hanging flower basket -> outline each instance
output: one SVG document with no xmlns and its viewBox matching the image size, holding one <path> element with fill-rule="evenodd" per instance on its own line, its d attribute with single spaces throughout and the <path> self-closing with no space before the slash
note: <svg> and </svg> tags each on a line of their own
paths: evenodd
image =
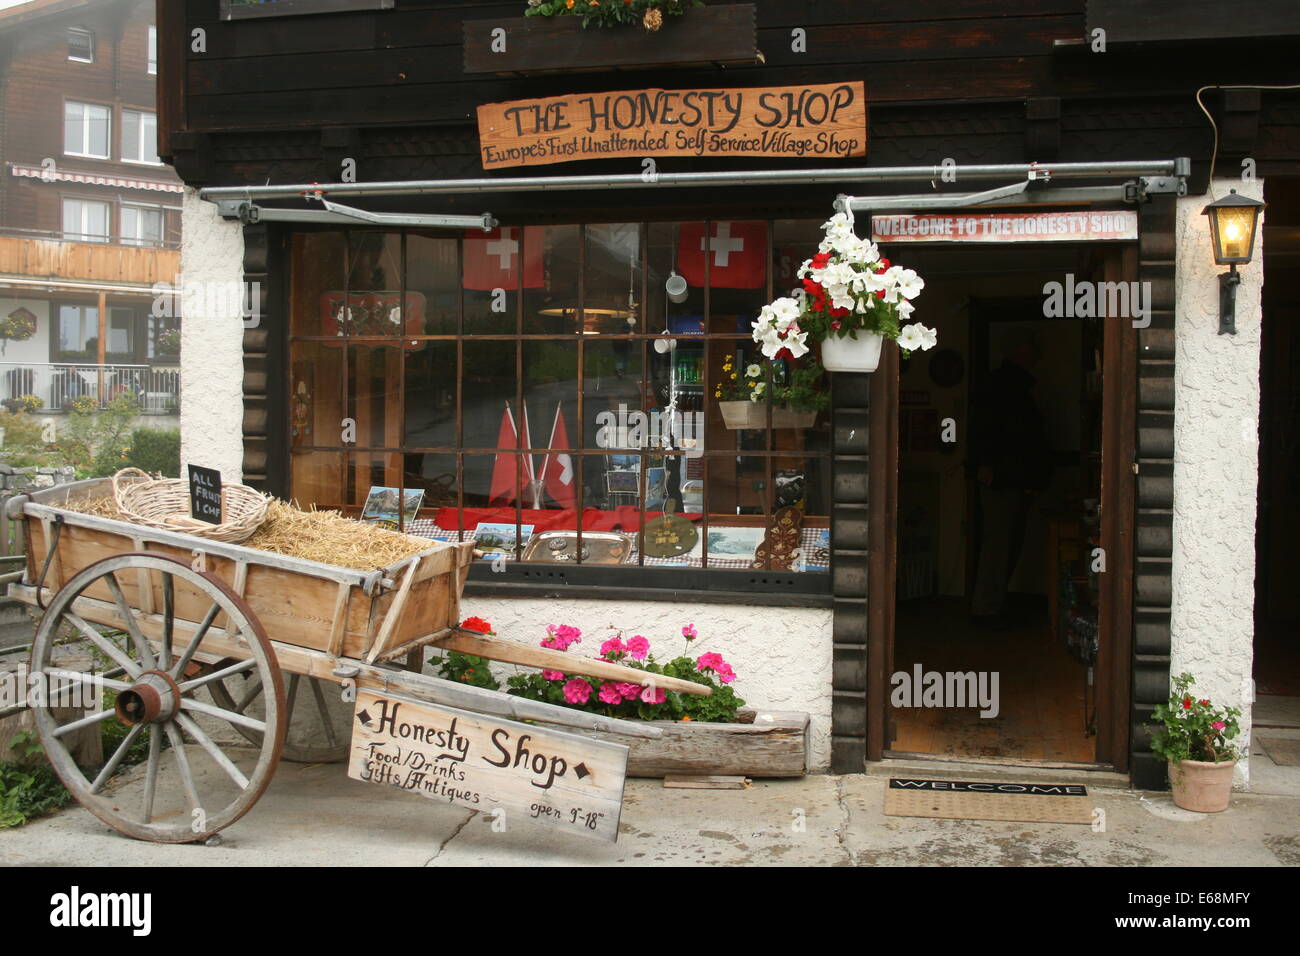
<svg viewBox="0 0 1300 956">
<path fill-rule="evenodd" d="M 597 9 L 580 0 L 571 9 L 551 0 L 528 9 L 518 19 L 465 20 L 463 33 L 464 73 L 531 74 L 558 72 L 602 71 L 611 68 L 642 68 L 699 65 L 745 65 L 763 61 L 757 46 L 756 4 L 714 4 L 692 8 L 690 1 L 671 4 L 662 0 L 635 0 L 631 5 L 603 3 Z"/>
<path fill-rule="evenodd" d="M 37 327 L 37 317 L 26 308 L 19 308 L 2 320 L 0 320 L 0 338 L 16 341 L 25 341 L 31 339 L 35 334 Z"/>
<path fill-rule="evenodd" d="M 860 331 L 854 337 L 846 336 L 842 337 L 834 336 L 828 337 L 821 345 L 822 364 L 828 370 L 834 372 L 870 372 L 875 371 L 879 363 L 884 337 L 879 333 Z"/>
<path fill-rule="evenodd" d="M 914 309 L 912 301 L 923 290 L 924 282 L 915 271 L 894 264 L 880 256 L 876 245 L 855 235 L 852 213 L 838 213 L 823 225 L 825 234 L 817 253 L 797 270 L 802 285 L 797 297 L 782 297 L 763 307 L 758 318 L 752 324 L 754 341 L 761 344 L 763 354 L 770 360 L 797 359 L 811 351 L 808 339 L 820 346 L 823 366 L 833 371 L 872 371 L 877 367 L 883 339 L 894 339 L 905 356 L 913 350 L 928 350 L 938 342 L 935 331 L 910 320 Z"/>
</svg>

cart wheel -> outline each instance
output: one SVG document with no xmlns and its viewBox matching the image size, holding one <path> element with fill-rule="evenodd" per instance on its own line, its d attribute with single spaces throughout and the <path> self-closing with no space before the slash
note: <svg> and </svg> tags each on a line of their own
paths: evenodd
<svg viewBox="0 0 1300 956">
<path fill-rule="evenodd" d="M 288 726 L 281 759 L 301 763 L 338 763 L 348 758 L 354 704 L 343 701 L 338 683 L 297 674 L 288 674 L 285 711 Z M 214 701 L 221 709 L 261 719 L 264 709 L 262 701 L 264 686 L 254 675 L 246 673 L 241 676 L 213 681 L 209 686 Z M 240 723 L 233 723 L 233 728 L 251 742 L 260 746 L 263 734 Z"/>
<path fill-rule="evenodd" d="M 279 760 L 284 736 L 284 690 L 278 662 L 257 618 L 244 601 L 219 579 L 170 557 L 151 553 L 128 553 L 95 562 L 76 575 L 55 595 L 38 627 L 32 650 L 32 670 L 52 679 L 85 683 L 95 680 L 117 695 L 112 706 L 101 698 L 99 711 L 62 722 L 50 706 L 34 706 L 34 717 L 42 745 L 56 773 L 78 802 L 106 824 L 134 838 L 164 843 L 201 842 L 239 819 L 259 798 L 269 784 Z M 215 680 L 255 671 L 263 686 L 271 688 L 262 719 L 245 718 L 198 699 L 195 691 Z M 106 667 L 123 671 L 116 680 L 51 667 L 56 638 L 66 624 L 113 662 Z M 74 760 L 68 745 L 74 731 L 89 727 L 121 732 L 94 767 L 82 768 Z M 259 733 L 261 742 L 255 754 L 246 746 L 212 739 L 214 721 L 241 722 Z M 135 748 L 144 762 L 142 794 L 127 794 L 109 781 Z M 163 612 L 149 615 L 132 606 L 123 589 L 136 596 L 140 569 L 148 570 Z M 179 603 L 194 610 L 177 625 L 174 615 Z M 222 669 L 202 668 L 200 662 L 224 661 Z M 89 618 L 114 621 L 114 627 L 89 623 Z M 85 591 L 106 599 L 89 597 L 74 607 Z M 171 764 L 175 773 L 164 774 L 164 764 Z"/>
</svg>

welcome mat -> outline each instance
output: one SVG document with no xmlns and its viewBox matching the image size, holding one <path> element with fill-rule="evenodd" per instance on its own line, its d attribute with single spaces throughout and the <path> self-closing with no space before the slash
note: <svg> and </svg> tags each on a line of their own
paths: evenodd
<svg viewBox="0 0 1300 956">
<path fill-rule="evenodd" d="M 1256 738 L 1269 757 L 1279 766 L 1300 766 L 1300 740 L 1295 740 L 1271 737 L 1260 736 Z"/>
<path fill-rule="evenodd" d="M 1079 824 L 1091 824 L 1093 820 L 1093 805 L 1084 786 L 1076 784 L 976 782 L 898 778 L 889 778 L 884 801 L 884 815 L 952 819 Z"/>
</svg>

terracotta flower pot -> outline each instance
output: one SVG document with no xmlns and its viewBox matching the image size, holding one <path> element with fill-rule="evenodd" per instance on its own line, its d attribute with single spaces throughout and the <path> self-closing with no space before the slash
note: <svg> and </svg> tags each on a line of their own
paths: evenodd
<svg viewBox="0 0 1300 956">
<path fill-rule="evenodd" d="M 821 352 L 822 364 L 827 370 L 835 372 L 871 372 L 876 370 L 878 366 L 884 337 L 878 333 L 857 330 L 855 338 L 830 335 L 821 344 Z"/>
<path fill-rule="evenodd" d="M 1235 760 L 1215 763 L 1187 760 L 1176 763 L 1172 759 L 1169 763 L 1169 773 L 1175 805 L 1183 809 L 1206 813 L 1221 812 L 1229 807 Z"/>
</svg>

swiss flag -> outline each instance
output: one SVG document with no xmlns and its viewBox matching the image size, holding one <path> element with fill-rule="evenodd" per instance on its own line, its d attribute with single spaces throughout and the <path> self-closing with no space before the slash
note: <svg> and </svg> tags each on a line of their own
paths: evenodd
<svg viewBox="0 0 1300 956">
<path fill-rule="evenodd" d="M 705 257 L 709 258 L 709 283 L 715 288 L 753 289 L 763 287 L 766 282 L 766 222 L 736 222 L 720 221 L 708 223 L 709 235 L 705 236 L 705 222 L 684 222 L 680 228 L 679 261 L 678 266 L 680 273 L 691 286 L 701 287 L 705 286 Z"/>
<path fill-rule="evenodd" d="M 480 231 L 467 232 L 464 241 L 463 285 L 466 289 L 491 291 L 499 288 L 509 290 L 520 287 L 519 272 L 521 260 L 523 269 L 522 288 L 538 288 L 544 286 L 543 258 L 545 235 L 545 226 L 521 228 L 515 227 L 503 227 L 486 234 Z"/>
<path fill-rule="evenodd" d="M 516 482 L 519 458 L 515 451 L 520 446 L 515 422 L 508 402 L 506 402 L 497 442 L 498 451 L 491 476 L 489 492 L 489 505 L 509 504 L 515 502 Z M 523 455 L 525 475 L 519 476 L 526 489 L 532 478 L 531 455 Z M 523 419 L 524 435 L 524 447 L 528 447 L 529 443 L 526 408 Z"/>
<path fill-rule="evenodd" d="M 561 508 L 567 509 L 576 507 L 576 498 L 574 482 L 574 466 L 571 455 L 565 453 L 547 454 L 543 461 L 540 480 L 546 492 Z M 557 403 L 557 409 L 547 449 L 564 449 L 570 447 L 560 403 Z"/>
</svg>

